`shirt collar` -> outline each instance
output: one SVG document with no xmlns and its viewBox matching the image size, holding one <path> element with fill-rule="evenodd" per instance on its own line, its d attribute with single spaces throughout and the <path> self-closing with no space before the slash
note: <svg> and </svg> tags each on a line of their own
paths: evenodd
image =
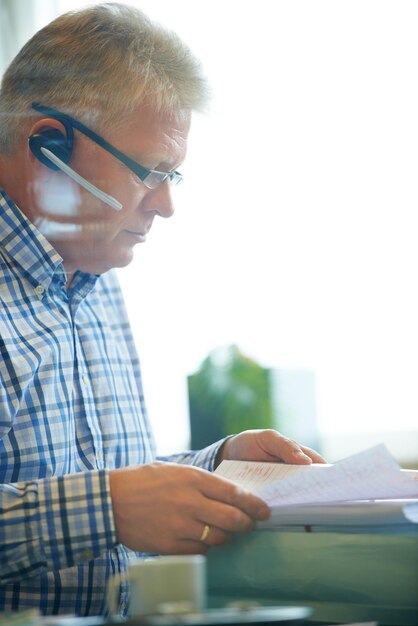
<svg viewBox="0 0 418 626">
<path fill-rule="evenodd" d="M 43 286 L 48 289 L 54 277 L 64 283 L 66 282 L 66 276 L 61 257 L 49 242 L 30 221 L 10 198 L 4 190 L 0 188 L 0 217 L 1 221 L 0 238 L 0 245 L 7 253 L 30 277 L 32 281 Z"/>
</svg>

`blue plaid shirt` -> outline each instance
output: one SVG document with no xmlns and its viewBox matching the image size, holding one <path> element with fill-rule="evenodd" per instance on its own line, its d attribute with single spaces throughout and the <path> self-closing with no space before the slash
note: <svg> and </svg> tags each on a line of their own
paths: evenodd
<svg viewBox="0 0 418 626">
<path fill-rule="evenodd" d="M 45 614 L 70 613 L 81 615 L 105 614 L 107 609 L 107 583 L 112 574 L 125 572 L 128 560 L 137 555 L 116 542 L 107 471 L 116 468 L 152 462 L 155 458 L 155 446 L 144 403 L 139 363 L 117 279 L 113 271 L 99 277 L 80 272 L 76 273 L 68 291 L 65 287 L 66 277 L 61 257 L 4 192 L 0 190 L 0 609 L 6 611 L 37 607 Z M 168 460 L 196 464 L 211 471 L 219 443 L 204 450 L 176 455 Z M 126 611 L 127 585 L 121 584 L 120 611 Z"/>
</svg>

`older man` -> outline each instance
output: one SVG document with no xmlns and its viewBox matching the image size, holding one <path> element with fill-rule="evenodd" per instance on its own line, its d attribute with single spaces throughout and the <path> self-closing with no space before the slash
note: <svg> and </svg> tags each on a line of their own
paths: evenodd
<svg viewBox="0 0 418 626">
<path fill-rule="evenodd" d="M 174 213 L 169 187 L 181 179 L 178 169 L 185 158 L 192 111 L 203 108 L 208 90 L 199 63 L 176 35 L 150 22 L 141 12 L 120 4 L 105 4 L 63 15 L 35 35 L 14 59 L 4 76 L 0 96 L 0 539 L 0 609 L 9 610 L 37 607 L 44 613 L 105 614 L 108 577 L 124 570 L 132 551 L 159 553 L 202 553 L 210 546 L 228 541 L 234 532 L 245 532 L 270 514 L 266 504 L 258 498 L 210 472 L 222 459 L 282 460 L 293 464 L 322 460 L 318 454 L 271 431 L 247 431 L 197 452 L 187 452 L 158 463 L 143 398 L 140 369 L 114 269 L 130 263 L 135 245 L 145 241 L 155 217 L 169 217 Z M 120 602 L 123 614 L 127 590 L 122 584 Z"/>
</svg>

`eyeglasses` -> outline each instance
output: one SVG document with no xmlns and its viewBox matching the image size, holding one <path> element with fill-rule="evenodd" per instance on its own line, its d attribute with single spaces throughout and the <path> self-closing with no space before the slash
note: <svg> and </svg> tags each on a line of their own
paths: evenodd
<svg viewBox="0 0 418 626">
<path fill-rule="evenodd" d="M 164 172 L 157 170 L 146 168 L 136 161 L 132 159 L 108 142 L 102 137 L 77 120 L 66 114 L 52 108 L 47 107 L 38 103 L 32 103 L 32 108 L 40 112 L 70 125 L 71 127 L 76 129 L 111 154 L 135 174 L 148 189 L 155 189 L 167 180 L 171 186 L 177 185 L 184 177 L 179 171 Z"/>
</svg>

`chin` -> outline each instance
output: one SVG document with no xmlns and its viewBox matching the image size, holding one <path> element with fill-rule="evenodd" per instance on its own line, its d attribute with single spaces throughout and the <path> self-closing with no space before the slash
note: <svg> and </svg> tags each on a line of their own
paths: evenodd
<svg viewBox="0 0 418 626">
<path fill-rule="evenodd" d="M 113 256 L 107 259 L 101 259 L 96 265 L 96 270 L 92 272 L 91 268 L 89 273 L 102 274 L 112 269 L 117 268 L 122 268 L 127 266 L 132 262 L 134 255 L 133 250 L 125 251 L 123 253 Z"/>
<path fill-rule="evenodd" d="M 73 272 L 78 270 L 87 273 L 99 275 L 104 273 L 114 268 L 123 268 L 130 264 L 133 259 L 134 253 L 134 249 L 129 247 L 119 248 L 116 246 L 112 249 L 108 246 L 100 248 L 93 244 L 86 244 L 84 247 L 85 252 L 89 251 L 89 245 L 90 245 L 90 255 L 79 255 L 75 258 L 63 255 L 64 261 L 64 266 L 67 270 Z M 78 251 L 82 250 L 84 246 L 79 246 Z"/>
</svg>

